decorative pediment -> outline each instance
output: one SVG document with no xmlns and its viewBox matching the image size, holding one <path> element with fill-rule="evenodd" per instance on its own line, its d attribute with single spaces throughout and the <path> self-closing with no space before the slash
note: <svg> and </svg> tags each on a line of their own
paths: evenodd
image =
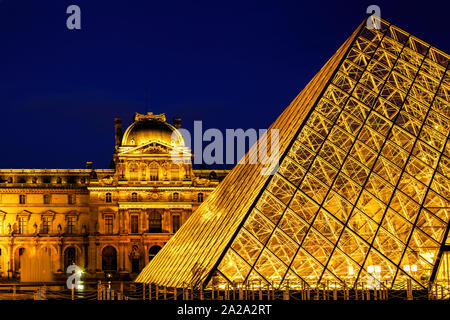
<svg viewBox="0 0 450 320">
<path fill-rule="evenodd" d="M 30 219 L 32 212 L 31 212 L 27 210 L 23 210 L 23 211 L 17 214 L 16 216 L 16 220 L 19 220 L 19 218 L 24 217 L 28 218 L 28 220 Z"/>
<path fill-rule="evenodd" d="M 104 219 L 106 215 L 112 215 L 114 219 L 116 216 L 116 212 L 114 210 L 110 209 L 105 209 L 107 210 L 104 210 L 101 212 L 102 216 L 103 220 Z"/>
<path fill-rule="evenodd" d="M 149 141 L 145 144 L 130 148 L 119 153 L 124 154 L 168 154 L 173 149 L 172 146 L 168 145 L 165 144 L 160 141 L 150 140 L 152 141 Z"/>
<path fill-rule="evenodd" d="M 67 218 L 72 216 L 75 216 L 77 218 L 77 222 L 78 221 L 80 213 L 80 212 L 76 210 L 74 210 L 67 212 L 65 215 L 65 220 L 69 219 Z"/>
<path fill-rule="evenodd" d="M 109 175 L 101 179 L 101 182 L 104 184 L 108 185 L 112 185 L 114 181 L 114 178 L 111 176 Z"/>
<path fill-rule="evenodd" d="M 151 154 L 167 154 L 170 152 L 171 148 L 169 148 L 166 146 L 160 143 L 156 142 L 151 142 L 150 144 L 146 146 L 139 149 L 136 153 Z"/>
<path fill-rule="evenodd" d="M 47 218 L 49 217 L 53 220 L 55 218 L 56 212 L 55 212 L 51 210 L 48 210 L 46 211 L 41 214 L 41 220 L 45 219 L 43 218 Z"/>
</svg>

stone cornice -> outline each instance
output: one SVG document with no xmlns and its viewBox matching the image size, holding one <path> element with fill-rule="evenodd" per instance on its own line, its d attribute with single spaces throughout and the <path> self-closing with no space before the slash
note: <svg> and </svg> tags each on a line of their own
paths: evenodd
<svg viewBox="0 0 450 320">
<path fill-rule="evenodd" d="M 89 187 L 88 190 L 91 191 L 105 192 L 110 191 L 140 191 L 153 192 L 176 191 L 190 191 L 194 192 L 203 191 L 213 191 L 216 186 L 206 187 L 195 186 L 179 187 L 169 187 L 163 186 L 165 187 L 155 186 L 139 187 Z"/>
<path fill-rule="evenodd" d="M 157 208 L 178 209 L 192 209 L 192 202 L 175 202 L 171 201 L 173 202 L 120 202 L 118 203 L 119 209 L 134 209 Z"/>
<path fill-rule="evenodd" d="M 0 193 L 34 193 L 38 194 L 45 193 L 69 193 L 84 194 L 88 194 L 88 186 L 73 187 L 71 188 L 63 187 L 59 188 L 51 187 L 47 188 L 43 187 L 32 187 L 32 185 L 27 185 L 23 187 L 12 187 L 0 186 Z"/>
</svg>

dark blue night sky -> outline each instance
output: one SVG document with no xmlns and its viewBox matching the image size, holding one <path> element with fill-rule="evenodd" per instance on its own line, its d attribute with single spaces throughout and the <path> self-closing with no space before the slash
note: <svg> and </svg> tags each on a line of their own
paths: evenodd
<svg viewBox="0 0 450 320">
<path fill-rule="evenodd" d="M 182 116 L 184 127 L 191 128 L 194 120 L 203 120 L 203 128 L 267 128 L 335 51 L 364 19 L 367 6 L 373 4 L 381 6 L 381 16 L 443 50 L 450 53 L 447 1 L 398 2 L 394 1 L 355 2 L 333 1 L 135 1 L 61 0 L 47 1 L 0 0 L 0 96 L 2 151 L 0 158 L 0 168 L 83 168 L 86 160 L 93 161 L 96 168 L 108 168 L 114 145 L 113 117 L 123 117 L 125 127 L 131 120 L 134 112 L 146 113 L 149 99 L 151 112 L 160 113 L 165 112 L 169 121 L 174 116 Z M 66 8 L 73 3 L 81 7 L 82 14 L 82 30 L 76 31 L 66 29 Z"/>
</svg>

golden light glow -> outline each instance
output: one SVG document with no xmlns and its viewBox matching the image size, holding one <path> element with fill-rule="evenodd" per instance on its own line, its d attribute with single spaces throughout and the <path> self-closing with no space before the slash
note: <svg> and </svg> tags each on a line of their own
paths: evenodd
<svg viewBox="0 0 450 320">
<path fill-rule="evenodd" d="M 259 165 L 248 164 L 236 166 L 210 197 L 187 222 L 185 228 L 172 239 L 138 277 L 137 282 L 149 282 L 169 286 L 179 286 L 184 282 L 199 284 L 213 276 L 223 282 L 260 281 L 264 284 L 275 282 L 281 285 L 294 279 L 313 288 L 329 282 L 350 286 L 366 283 L 370 288 L 379 288 L 381 283 L 389 288 L 405 277 L 412 280 L 415 285 L 425 287 L 433 269 L 433 261 L 439 251 L 450 216 L 449 205 L 450 148 L 447 144 L 450 128 L 450 74 L 448 70 L 450 56 L 381 19 L 381 30 L 368 29 L 362 24 L 285 110 L 270 128 L 279 130 L 281 162 L 276 174 L 270 177 L 258 174 Z M 201 219 L 214 212 L 214 219 Z M 255 152 L 258 142 L 248 153 Z"/>
</svg>

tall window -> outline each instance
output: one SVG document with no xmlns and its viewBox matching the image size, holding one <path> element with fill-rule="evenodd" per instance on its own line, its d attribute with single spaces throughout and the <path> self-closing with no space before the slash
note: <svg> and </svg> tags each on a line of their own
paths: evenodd
<svg viewBox="0 0 450 320">
<path fill-rule="evenodd" d="M 173 226 L 173 233 L 177 232 L 179 229 L 181 225 L 180 220 L 180 216 L 178 215 L 174 215 L 173 218 L 173 222 L 172 220 Z"/>
<path fill-rule="evenodd" d="M 111 246 L 106 246 L 102 251 L 102 269 L 105 271 L 116 271 L 117 269 L 117 252 L 115 248 Z"/>
<path fill-rule="evenodd" d="M 178 201 L 179 199 L 179 193 L 175 192 L 174 194 L 173 192 L 173 199 L 174 201 Z"/>
<path fill-rule="evenodd" d="M 71 204 L 75 204 L 76 202 L 76 195 L 74 194 L 69 194 L 68 197 L 68 203 Z"/>
<path fill-rule="evenodd" d="M 19 228 L 18 233 L 21 234 L 26 234 L 27 230 L 27 226 L 28 218 L 26 217 L 19 217 Z"/>
<path fill-rule="evenodd" d="M 179 180 L 179 170 L 177 166 L 172 166 L 171 169 L 171 179 L 174 180 Z"/>
<path fill-rule="evenodd" d="M 41 232 L 44 234 L 48 234 L 51 233 L 51 217 L 43 217 L 42 224 L 42 228 Z"/>
<path fill-rule="evenodd" d="M 130 175 L 130 180 L 133 181 L 137 181 L 138 179 L 138 169 L 137 165 L 133 164 L 132 164 L 129 169 Z"/>
<path fill-rule="evenodd" d="M 132 193 L 131 201 L 133 202 L 137 202 L 138 200 L 138 198 L 137 193 Z"/>
<path fill-rule="evenodd" d="M 149 232 L 161 232 L 162 230 L 162 217 L 160 213 L 155 210 L 153 211 L 151 211 L 149 215 Z"/>
<path fill-rule="evenodd" d="M 105 218 L 105 233 L 108 234 L 112 234 L 113 232 L 113 216 L 111 215 L 106 215 Z"/>
<path fill-rule="evenodd" d="M 76 221 L 76 217 L 74 216 L 68 216 L 67 219 L 67 233 L 69 234 L 73 234 L 75 233 Z"/>
<path fill-rule="evenodd" d="M 106 193 L 106 197 L 104 198 L 106 198 L 106 202 L 109 203 L 111 203 L 112 200 L 111 193 Z"/>
<path fill-rule="evenodd" d="M 137 215 L 131 215 L 130 220 L 130 229 L 131 233 L 139 233 L 139 216 Z"/>
<path fill-rule="evenodd" d="M 198 202 L 203 202 L 204 201 L 204 197 L 203 193 L 198 193 L 198 200 L 197 198 Z"/>
<path fill-rule="evenodd" d="M 150 181 L 158 181 L 158 167 L 155 165 L 150 168 Z"/>
<path fill-rule="evenodd" d="M 25 204 L 26 202 L 26 195 L 19 195 L 19 203 L 21 204 Z"/>
<path fill-rule="evenodd" d="M 46 194 L 45 193 L 43 197 L 44 203 L 45 204 L 50 204 L 51 200 L 51 199 L 50 195 Z"/>
</svg>

